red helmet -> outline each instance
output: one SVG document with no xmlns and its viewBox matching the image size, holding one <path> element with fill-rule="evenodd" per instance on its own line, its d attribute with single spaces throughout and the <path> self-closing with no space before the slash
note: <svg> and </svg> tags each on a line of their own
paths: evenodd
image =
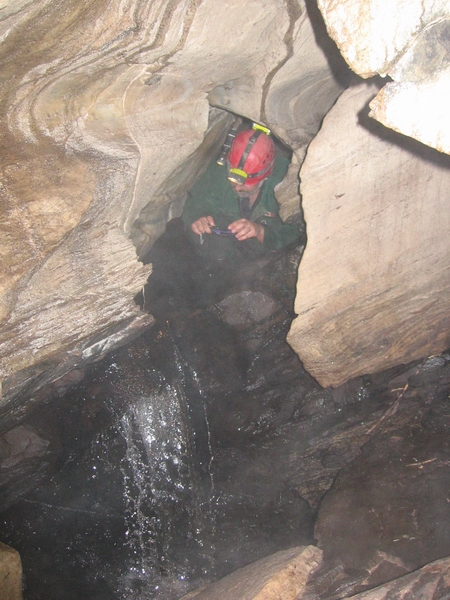
<svg viewBox="0 0 450 600">
<path fill-rule="evenodd" d="M 245 130 L 237 135 L 228 154 L 228 178 L 234 183 L 243 184 L 247 183 L 252 184 L 257 183 L 269 176 L 273 169 L 275 158 L 275 149 L 273 141 L 267 134 L 260 130 Z"/>
</svg>

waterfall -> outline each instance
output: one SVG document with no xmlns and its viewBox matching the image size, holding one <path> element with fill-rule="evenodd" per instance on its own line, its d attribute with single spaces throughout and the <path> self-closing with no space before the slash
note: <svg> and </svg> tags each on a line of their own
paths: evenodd
<svg viewBox="0 0 450 600">
<path fill-rule="evenodd" d="M 200 415 L 206 418 L 204 405 L 194 407 L 192 401 L 188 402 L 184 388 L 176 382 L 160 386 L 160 390 L 150 396 L 142 394 L 134 400 L 118 422 L 118 429 L 126 444 L 126 450 L 120 466 L 123 477 L 125 506 L 126 542 L 131 560 L 128 573 L 124 578 L 124 593 L 140 588 L 140 595 L 160 588 L 162 575 L 166 581 L 192 579 L 192 565 L 196 565 L 196 575 L 201 576 L 201 571 L 210 569 L 213 558 L 211 549 L 205 540 L 206 530 L 210 531 L 213 518 L 209 505 L 214 483 L 209 468 L 209 445 L 200 434 L 206 428 L 207 436 L 207 420 L 199 429 L 193 421 Z"/>
</svg>

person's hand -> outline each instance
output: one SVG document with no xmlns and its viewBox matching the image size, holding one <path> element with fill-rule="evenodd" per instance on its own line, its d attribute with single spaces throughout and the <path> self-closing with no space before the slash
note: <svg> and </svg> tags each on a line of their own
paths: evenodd
<svg viewBox="0 0 450 600">
<path fill-rule="evenodd" d="M 238 241 L 241 241 L 252 238 L 256 238 L 262 244 L 264 240 L 264 235 L 265 231 L 263 225 L 259 224 L 247 219 L 240 219 L 235 221 L 228 226 L 228 228 L 235 236 Z"/>
<path fill-rule="evenodd" d="M 205 217 L 201 217 L 197 220 L 191 224 L 191 228 L 194 233 L 198 235 L 201 235 L 206 233 L 211 234 L 211 230 L 210 227 L 215 225 L 214 219 L 210 215 Z"/>
</svg>

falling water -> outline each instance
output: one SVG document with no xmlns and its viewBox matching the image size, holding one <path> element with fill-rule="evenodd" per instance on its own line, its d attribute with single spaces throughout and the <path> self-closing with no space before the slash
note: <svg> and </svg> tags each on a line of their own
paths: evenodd
<svg viewBox="0 0 450 600">
<path fill-rule="evenodd" d="M 194 433 L 190 426 L 185 396 L 183 390 L 167 384 L 167 388 L 151 398 L 143 396 L 137 399 L 120 420 L 119 430 L 126 443 L 126 452 L 121 464 L 124 483 L 126 537 L 130 555 L 133 559 L 128 575 L 124 581 L 126 589 L 141 587 L 140 592 L 143 598 L 147 592 L 161 589 L 161 574 L 167 581 L 182 580 L 193 576 L 192 565 L 200 566 L 207 571 L 211 568 L 211 555 L 205 551 L 203 535 L 205 523 L 211 519 L 208 500 L 211 489 L 210 483 L 203 477 L 193 440 Z M 176 540 L 183 540 L 181 554 L 176 544 Z"/>
</svg>

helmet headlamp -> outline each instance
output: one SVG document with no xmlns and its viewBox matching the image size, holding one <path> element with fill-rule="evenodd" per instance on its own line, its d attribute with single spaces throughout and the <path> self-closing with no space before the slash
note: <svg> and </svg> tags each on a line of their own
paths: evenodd
<svg viewBox="0 0 450 600">
<path fill-rule="evenodd" d="M 268 136 L 272 135 L 270 129 L 264 126 L 257 123 L 253 123 L 252 128 L 252 129 L 256 131 L 260 131 L 264 133 Z"/>
<path fill-rule="evenodd" d="M 228 179 L 231 183 L 240 185 L 244 185 L 247 181 L 248 177 L 248 174 L 244 171 L 240 169 L 236 168 L 229 168 L 228 171 Z"/>
<path fill-rule="evenodd" d="M 231 129 L 228 133 L 225 141 L 222 147 L 221 153 L 216 161 L 218 165 L 223 166 L 226 164 L 229 150 L 230 150 L 237 133 L 237 130 Z"/>
</svg>

